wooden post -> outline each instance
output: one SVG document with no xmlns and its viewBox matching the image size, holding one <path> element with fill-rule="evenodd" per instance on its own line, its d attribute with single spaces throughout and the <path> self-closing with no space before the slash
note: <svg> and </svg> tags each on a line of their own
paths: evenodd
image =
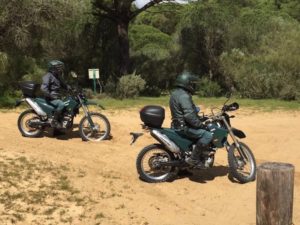
<svg viewBox="0 0 300 225">
<path fill-rule="evenodd" d="M 256 218 L 256 225 L 292 225 L 293 201 L 294 177 L 294 167 L 292 164 L 280 163 L 265 163 L 258 167 L 257 177 L 257 181 Z"/>
</svg>

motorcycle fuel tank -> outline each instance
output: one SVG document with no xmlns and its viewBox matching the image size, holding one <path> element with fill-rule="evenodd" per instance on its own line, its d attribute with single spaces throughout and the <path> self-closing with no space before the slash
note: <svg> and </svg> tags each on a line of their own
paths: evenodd
<svg viewBox="0 0 300 225">
<path fill-rule="evenodd" d="M 226 142 L 227 138 L 229 132 L 225 129 L 221 127 L 216 124 L 211 123 L 207 125 L 207 126 L 210 132 L 213 134 L 213 138 L 212 142 L 216 147 L 220 148 L 224 147 L 224 143 Z"/>
<path fill-rule="evenodd" d="M 68 98 L 64 100 L 64 102 L 66 109 L 68 112 L 72 112 L 74 109 L 75 108 L 78 106 L 78 102 L 73 99 L 74 98 L 69 97 Z"/>
<path fill-rule="evenodd" d="M 168 128 L 164 128 L 160 130 L 162 134 L 163 133 L 164 134 L 177 145 L 180 149 L 180 150 L 184 151 L 188 151 L 194 142 L 193 140 L 188 139 L 182 135 L 181 136 L 180 132 L 176 131 L 173 129 Z"/>
</svg>

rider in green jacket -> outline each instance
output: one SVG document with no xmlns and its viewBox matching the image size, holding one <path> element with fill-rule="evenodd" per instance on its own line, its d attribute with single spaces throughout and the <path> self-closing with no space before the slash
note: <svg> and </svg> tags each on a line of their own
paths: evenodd
<svg viewBox="0 0 300 225">
<path fill-rule="evenodd" d="M 195 91 L 196 85 L 198 78 L 194 76 L 189 73 L 185 72 L 177 77 L 175 85 L 177 88 L 172 92 L 169 103 L 171 111 L 172 117 L 172 128 L 180 131 L 189 138 L 194 139 L 198 139 L 197 143 L 190 157 L 186 159 L 186 162 L 191 165 L 195 166 L 199 168 L 206 168 L 200 160 L 201 155 L 207 148 L 212 139 L 212 134 L 204 129 L 207 127 L 203 124 L 198 115 L 199 110 L 193 102 L 192 97 Z"/>
</svg>

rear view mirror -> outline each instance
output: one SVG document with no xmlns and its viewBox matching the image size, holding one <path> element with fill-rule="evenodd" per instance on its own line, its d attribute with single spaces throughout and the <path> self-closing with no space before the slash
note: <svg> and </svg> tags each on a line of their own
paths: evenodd
<svg viewBox="0 0 300 225">
<path fill-rule="evenodd" d="M 73 78 L 78 78 L 77 74 L 73 71 L 71 71 L 70 74 Z"/>
<path fill-rule="evenodd" d="M 228 110 L 229 109 L 228 111 L 235 111 L 235 110 L 239 109 L 239 104 L 235 102 L 231 104 L 228 106 Z"/>
</svg>

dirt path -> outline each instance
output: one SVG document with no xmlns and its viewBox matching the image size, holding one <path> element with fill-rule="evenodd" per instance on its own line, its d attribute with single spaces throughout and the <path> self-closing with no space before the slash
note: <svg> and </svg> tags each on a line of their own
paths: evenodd
<svg viewBox="0 0 300 225">
<path fill-rule="evenodd" d="M 18 116 L 18 112 L 12 112 L 0 113 L 0 153 L 7 157 L 20 156 L 41 161 L 49 161 L 58 166 L 64 166 L 68 168 L 67 174 L 73 186 L 90 199 L 89 203 L 73 210 L 73 218 L 69 220 L 54 220 L 60 215 L 53 213 L 48 219 L 54 224 L 76 224 L 93 225 L 98 224 L 177 225 L 195 225 L 199 224 L 214 225 L 246 225 L 255 224 L 255 182 L 242 185 L 228 180 L 227 158 L 225 151 L 221 150 L 216 155 L 215 167 L 208 171 L 197 173 L 190 177 L 182 177 L 172 182 L 157 184 L 148 184 L 139 180 L 135 166 L 136 157 L 140 149 L 146 145 L 155 142 L 149 135 L 143 136 L 133 147 L 129 145 L 130 140 L 129 131 L 140 131 L 138 110 L 129 111 L 112 111 L 104 112 L 111 122 L 113 139 L 99 143 L 82 142 L 76 129 L 67 136 L 62 136 L 58 138 L 46 137 L 34 139 L 23 138 L 18 131 L 16 123 Z M 252 148 L 258 162 L 273 161 L 287 162 L 296 165 L 294 201 L 294 224 L 300 224 L 300 139 L 299 131 L 300 125 L 300 112 L 291 112 L 255 113 L 248 111 L 235 113 L 236 117 L 233 121 L 234 126 L 243 130 L 247 135 L 246 143 Z M 26 218 L 16 224 L 30 224 L 32 220 Z M 5 211 L 0 201 L 0 219 Z M 169 113 L 163 125 L 168 126 L 170 122 Z M 39 224 L 40 219 L 33 224 Z M 10 220 L 4 224 L 11 224 Z M 34 217 L 33 214 L 26 217 Z M 47 221 L 46 215 L 43 220 Z"/>
</svg>

